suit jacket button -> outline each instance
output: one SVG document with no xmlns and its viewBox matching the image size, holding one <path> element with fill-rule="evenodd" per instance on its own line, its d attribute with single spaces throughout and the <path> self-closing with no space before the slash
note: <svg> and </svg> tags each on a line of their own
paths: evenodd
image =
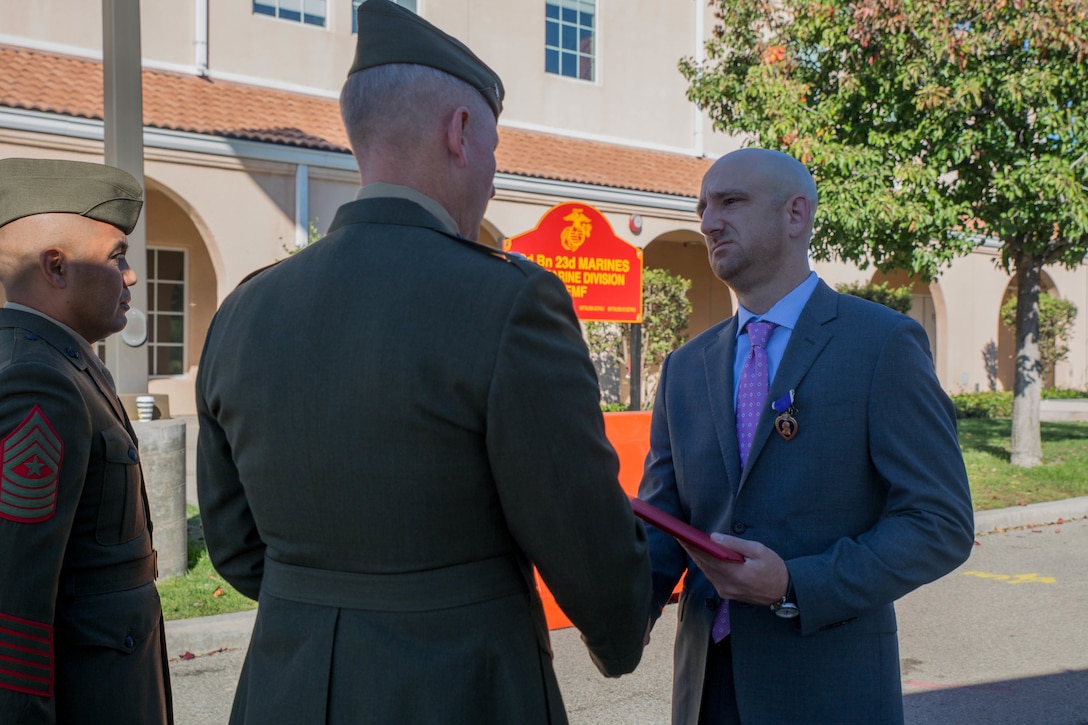
<svg viewBox="0 0 1088 725">
<path fill-rule="evenodd" d="M 735 522 L 732 527 L 733 532 L 738 535 L 742 534 L 746 531 L 747 527 L 743 522 Z"/>
</svg>

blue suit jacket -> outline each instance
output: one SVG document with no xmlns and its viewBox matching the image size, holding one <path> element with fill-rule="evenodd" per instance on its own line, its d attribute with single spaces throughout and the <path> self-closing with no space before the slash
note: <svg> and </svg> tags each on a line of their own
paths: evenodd
<svg viewBox="0 0 1088 725">
<path fill-rule="evenodd" d="M 770 402 L 794 389 L 798 434 L 789 442 L 775 432 L 769 402 L 760 420 L 744 472 L 739 467 L 732 396 L 736 322 L 734 317 L 700 334 L 665 360 L 653 415 L 651 445 L 639 496 L 705 531 L 728 533 L 765 544 L 786 560 L 802 615 L 794 620 L 778 618 L 767 607 L 731 602 L 733 668 L 739 710 L 744 721 L 763 724 L 808 722 L 899 723 L 903 718 L 894 600 L 952 570 L 967 558 L 973 542 L 972 506 L 951 403 L 936 379 L 924 330 L 911 319 L 882 306 L 835 292 L 821 282 L 804 308 L 768 392 Z M 681 598 L 675 657 L 673 712 L 675 724 L 697 721 L 709 634 L 718 600 L 713 587 L 672 538 L 648 526 L 656 607 L 663 606 L 682 575 L 688 572 Z"/>
</svg>

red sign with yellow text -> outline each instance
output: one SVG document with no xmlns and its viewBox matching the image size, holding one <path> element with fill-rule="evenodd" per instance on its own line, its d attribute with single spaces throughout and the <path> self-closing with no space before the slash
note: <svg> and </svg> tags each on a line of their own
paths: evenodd
<svg viewBox="0 0 1088 725">
<path fill-rule="evenodd" d="M 615 235 L 610 224 L 598 210 L 584 203 L 567 202 L 557 205 L 548 211 L 533 230 L 505 239 L 504 250 L 519 253 L 555 274 L 563 281 L 571 295 L 578 320 L 589 321 L 642 323 L 642 284 L 643 252 Z"/>
</svg>

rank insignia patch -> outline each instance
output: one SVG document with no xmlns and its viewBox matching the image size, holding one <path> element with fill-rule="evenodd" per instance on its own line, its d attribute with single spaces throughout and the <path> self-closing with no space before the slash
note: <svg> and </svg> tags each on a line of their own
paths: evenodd
<svg viewBox="0 0 1088 725">
<path fill-rule="evenodd" d="M 56 506 L 60 466 L 63 454 L 63 443 L 39 406 L 35 405 L 28 415 L 0 444 L 0 518 L 25 523 L 43 522 L 53 516 Z"/>
<path fill-rule="evenodd" d="M 0 613 L 0 688 L 50 698 L 53 693 L 54 659 L 53 644 L 53 628 L 48 625 Z"/>
</svg>

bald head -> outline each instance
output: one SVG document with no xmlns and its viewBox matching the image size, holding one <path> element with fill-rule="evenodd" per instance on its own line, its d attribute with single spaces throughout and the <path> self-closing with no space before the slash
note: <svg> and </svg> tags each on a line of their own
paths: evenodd
<svg viewBox="0 0 1088 725">
<path fill-rule="evenodd" d="M 815 184 L 808 170 L 791 156 L 774 150 L 747 148 L 727 154 L 715 162 L 704 176 L 697 207 L 711 265 L 716 275 L 733 289 L 744 306 L 757 314 L 764 312 L 802 281 L 809 273 L 808 252 L 817 200 Z"/>
<path fill-rule="evenodd" d="M 71 214 L 49 213 L 22 217 L 0 227 L 0 282 L 5 288 L 7 297 L 14 301 L 20 301 L 30 295 L 36 284 L 40 281 L 35 273 L 37 269 L 39 254 L 48 247 L 56 245 L 66 249 L 79 242 L 78 231 L 80 217 Z"/>
<path fill-rule="evenodd" d="M 780 151 L 760 148 L 743 148 L 725 155 L 718 159 L 704 177 L 702 193 L 696 210 L 701 216 L 706 203 L 705 199 L 707 180 L 713 175 L 736 177 L 744 176 L 753 181 L 757 181 L 771 190 L 777 190 L 778 198 L 784 201 L 794 196 L 802 196 L 809 202 L 811 214 L 815 214 L 818 198 L 815 182 L 806 167 L 793 157 Z"/>
</svg>

